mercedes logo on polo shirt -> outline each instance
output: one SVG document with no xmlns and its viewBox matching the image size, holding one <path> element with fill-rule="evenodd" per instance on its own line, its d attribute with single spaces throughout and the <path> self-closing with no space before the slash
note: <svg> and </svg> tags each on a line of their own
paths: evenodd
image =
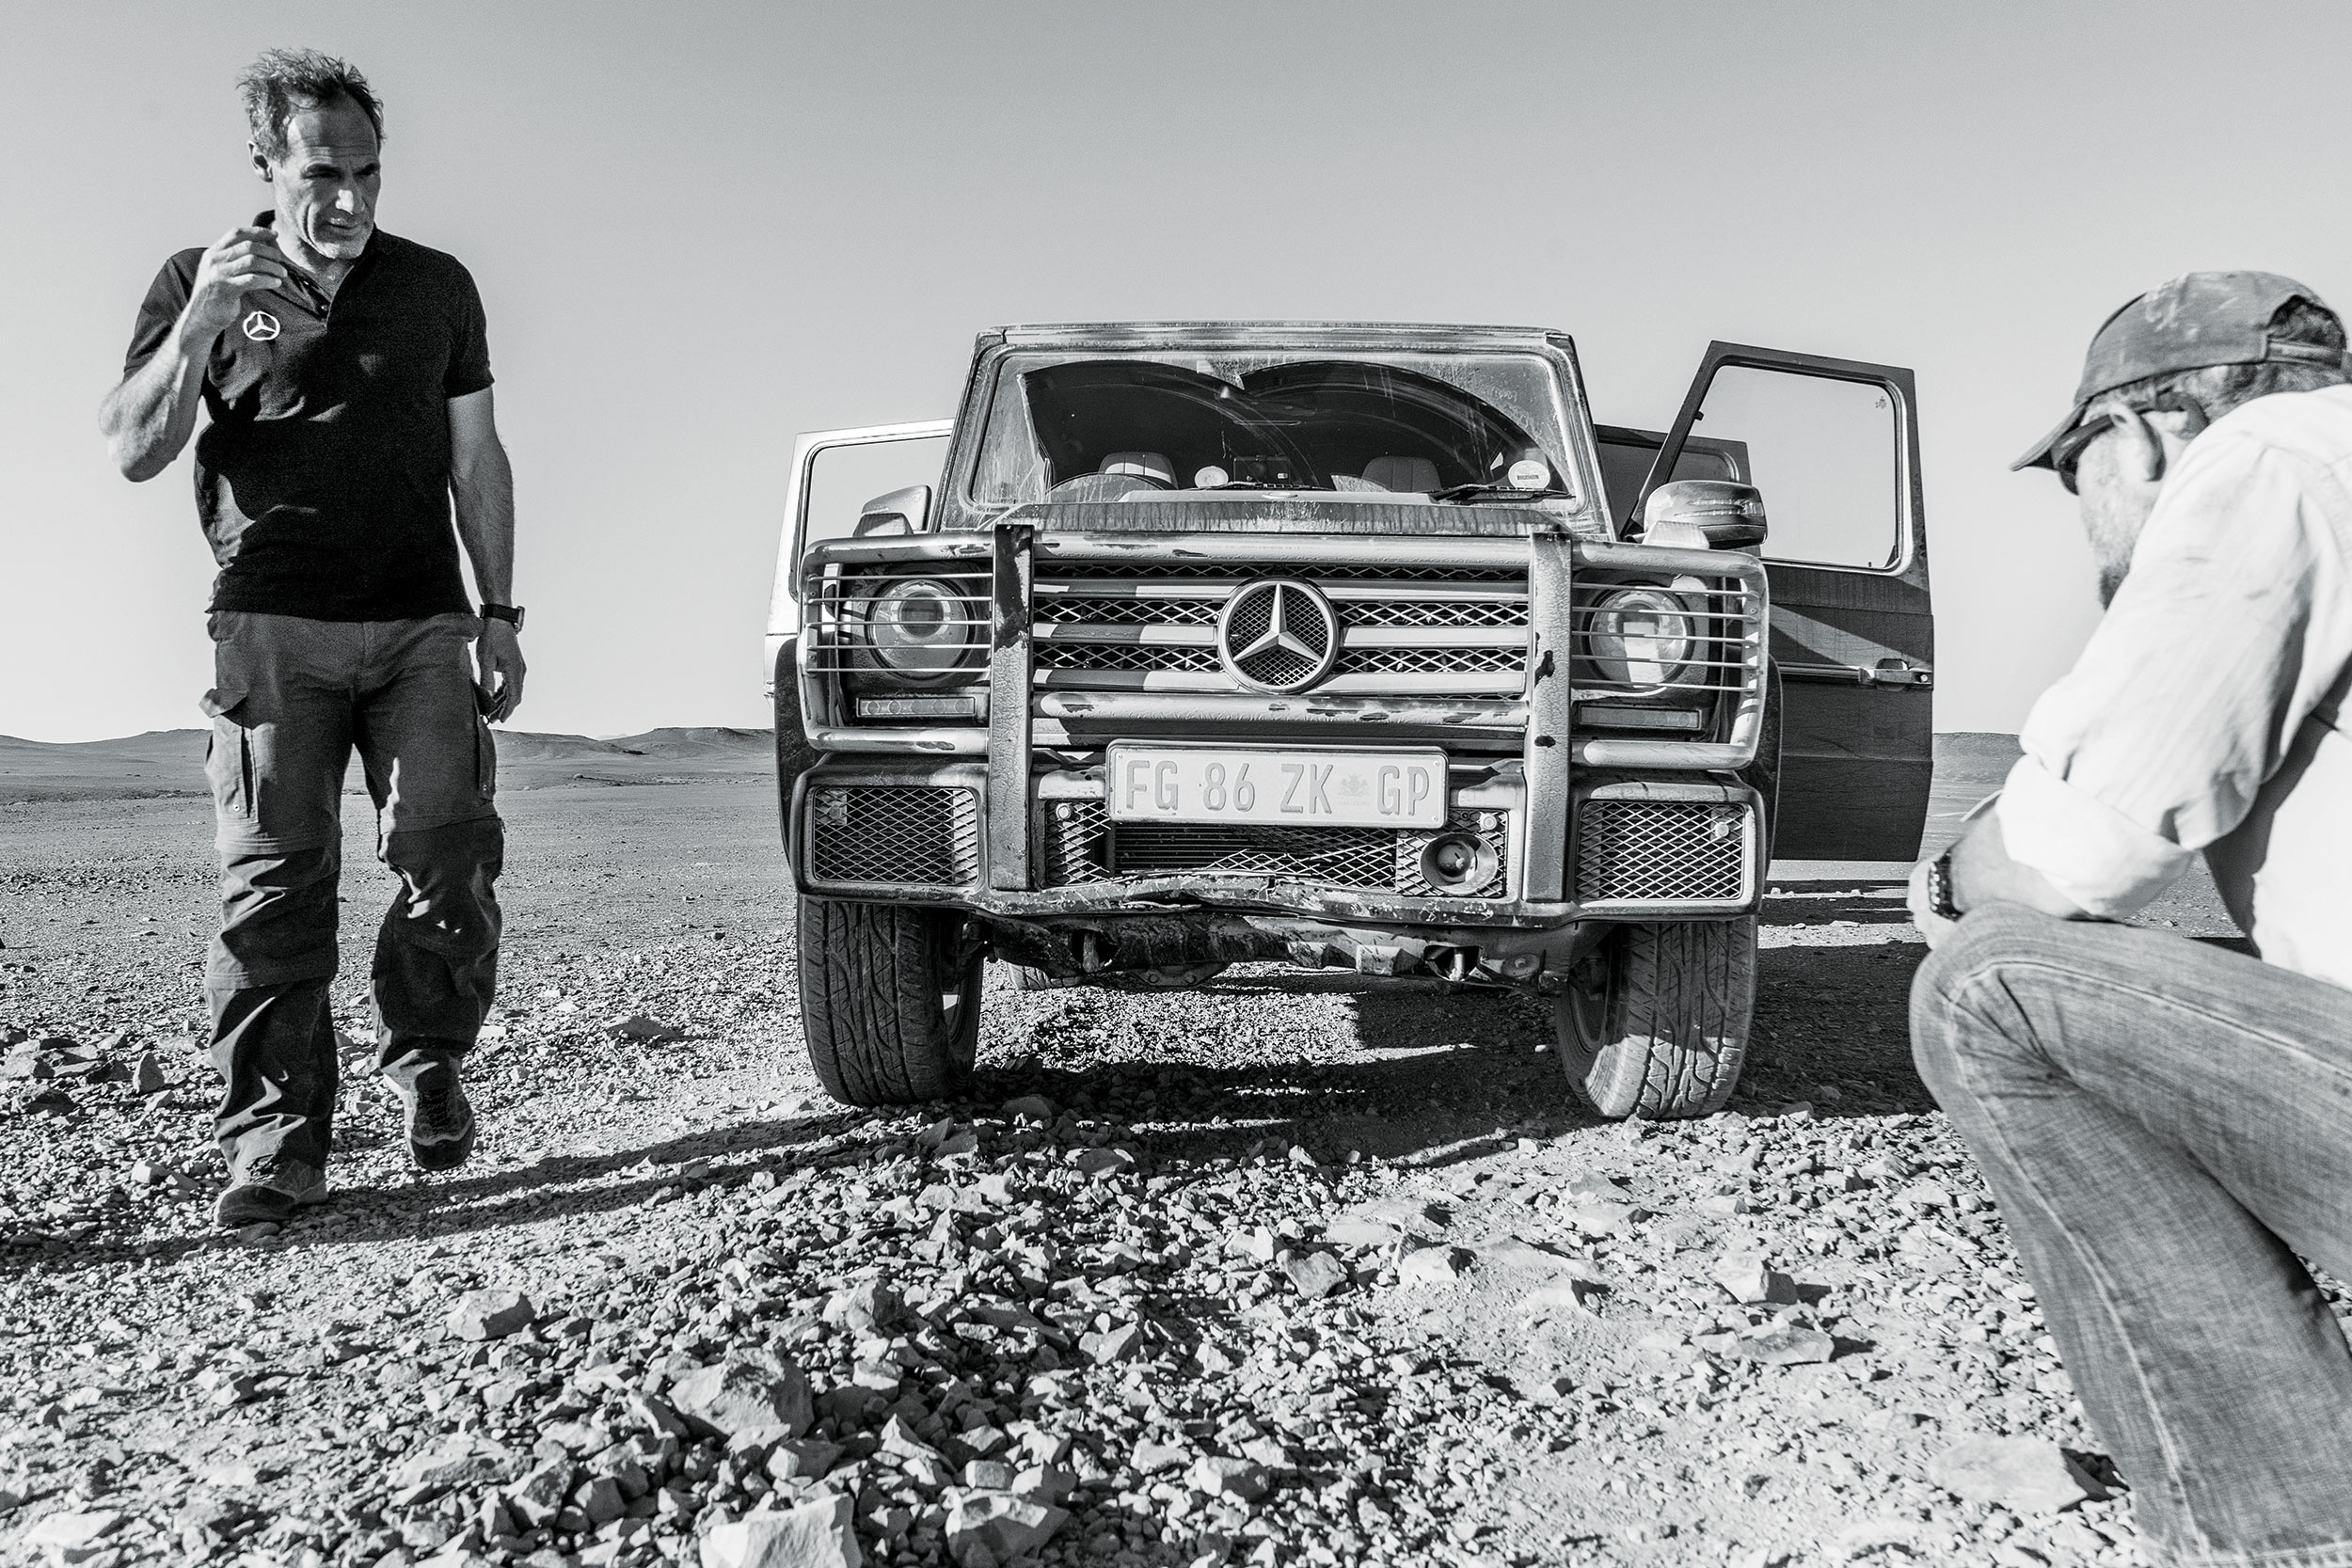
<svg viewBox="0 0 2352 1568">
<path fill-rule="evenodd" d="M 277 339 L 280 334 L 280 324 L 275 316 L 265 310 L 256 309 L 247 315 L 242 323 L 243 332 L 252 341 L 264 342 Z"/>
<path fill-rule="evenodd" d="M 1223 668 L 1242 686 L 1266 693 L 1287 695 L 1303 691 L 1326 678 L 1338 658 L 1341 641 L 1339 618 L 1327 597 L 1312 584 L 1294 579 L 1272 578 L 1250 582 L 1234 591 L 1218 618 L 1216 649 Z"/>
</svg>

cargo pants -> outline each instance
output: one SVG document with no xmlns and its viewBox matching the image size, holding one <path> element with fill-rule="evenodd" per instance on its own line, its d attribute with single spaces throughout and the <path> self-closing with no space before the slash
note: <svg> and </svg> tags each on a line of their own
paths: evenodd
<svg viewBox="0 0 2352 1568">
<path fill-rule="evenodd" d="M 210 617 L 217 674 L 202 704 L 214 725 L 206 767 L 215 806 L 223 916 L 206 965 L 215 1063 L 225 1083 L 215 1134 L 236 1180 L 261 1180 L 289 1161 L 325 1169 L 339 1081 L 329 988 L 336 972 L 342 783 L 355 747 L 378 815 L 378 857 L 400 879 L 375 943 L 372 980 L 378 1069 L 396 1080 L 457 1060 L 471 1047 L 493 999 L 501 917 L 493 888 L 502 865 L 503 829 L 495 805 L 495 743 L 479 711 L 469 651 L 479 622 L 466 612 L 405 621 L 348 623 L 224 610 Z"/>
</svg>

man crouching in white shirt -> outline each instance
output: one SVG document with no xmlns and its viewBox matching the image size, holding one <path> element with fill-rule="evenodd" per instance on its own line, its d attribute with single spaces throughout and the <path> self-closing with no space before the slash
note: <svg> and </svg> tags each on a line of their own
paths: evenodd
<svg viewBox="0 0 2352 1568">
<path fill-rule="evenodd" d="M 2301 1259 L 2352 1280 L 2352 750 L 2340 718 L 2352 673 L 2352 402 L 2341 324 L 2310 289 L 2272 274 L 2188 274 L 2125 305 L 2094 337 L 2074 410 L 2015 467 L 2050 467 L 2080 499 L 2108 610 L 2075 665 L 2031 710 L 2005 791 L 1949 851 L 1914 873 L 1912 907 L 1934 951 L 1914 985 L 1911 1025 L 1918 1068 L 1974 1150 L 2007 1220 L 2084 1407 L 2121 1466 L 2154 1560 L 2167 1564 L 2352 1565 L 2352 1351 Z M 2121 924 L 2178 878 L 2199 851 L 2260 958 Z"/>
</svg>

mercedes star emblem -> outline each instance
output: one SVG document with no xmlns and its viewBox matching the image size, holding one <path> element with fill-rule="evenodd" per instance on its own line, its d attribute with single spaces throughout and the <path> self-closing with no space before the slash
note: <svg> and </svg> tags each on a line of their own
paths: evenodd
<svg viewBox="0 0 2352 1568">
<path fill-rule="evenodd" d="M 1323 592 L 1306 581 L 1276 578 L 1248 582 L 1233 592 L 1219 616 L 1216 643 L 1221 666 L 1243 687 L 1273 694 L 1295 694 L 1311 688 L 1327 676 L 1340 653 L 1340 619 Z"/>
<path fill-rule="evenodd" d="M 248 314 L 242 323 L 244 333 L 252 341 L 262 342 L 273 341 L 280 335 L 280 325 L 278 319 L 266 310 L 256 309 Z"/>
</svg>

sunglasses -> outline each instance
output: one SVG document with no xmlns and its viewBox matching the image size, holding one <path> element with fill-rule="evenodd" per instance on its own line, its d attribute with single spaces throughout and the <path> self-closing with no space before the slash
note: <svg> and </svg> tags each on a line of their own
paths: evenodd
<svg viewBox="0 0 2352 1568">
<path fill-rule="evenodd" d="M 2077 471 L 2082 456 L 2098 438 L 2128 423 L 2145 425 L 2145 412 L 2128 406 L 2110 404 L 2092 411 L 2092 416 L 2054 443 L 2050 461 L 2068 494 L 2078 494 Z M 2185 416 L 2179 435 L 2183 440 L 2193 439 L 2208 426 L 2208 417 L 2201 404 L 2185 397 L 2169 397 L 2153 412 L 2176 412 Z M 2151 440 L 2148 450 L 2153 454 L 2150 470 L 2139 477 L 2149 482 L 2162 480 L 2165 470 L 2163 445 Z"/>
<path fill-rule="evenodd" d="M 2068 494 L 2078 494 L 2077 470 L 2082 456 L 2098 438 L 2112 432 L 2117 426 L 2113 413 L 2104 412 L 2069 431 L 2053 445 L 2050 454 L 2051 465 Z"/>
</svg>

